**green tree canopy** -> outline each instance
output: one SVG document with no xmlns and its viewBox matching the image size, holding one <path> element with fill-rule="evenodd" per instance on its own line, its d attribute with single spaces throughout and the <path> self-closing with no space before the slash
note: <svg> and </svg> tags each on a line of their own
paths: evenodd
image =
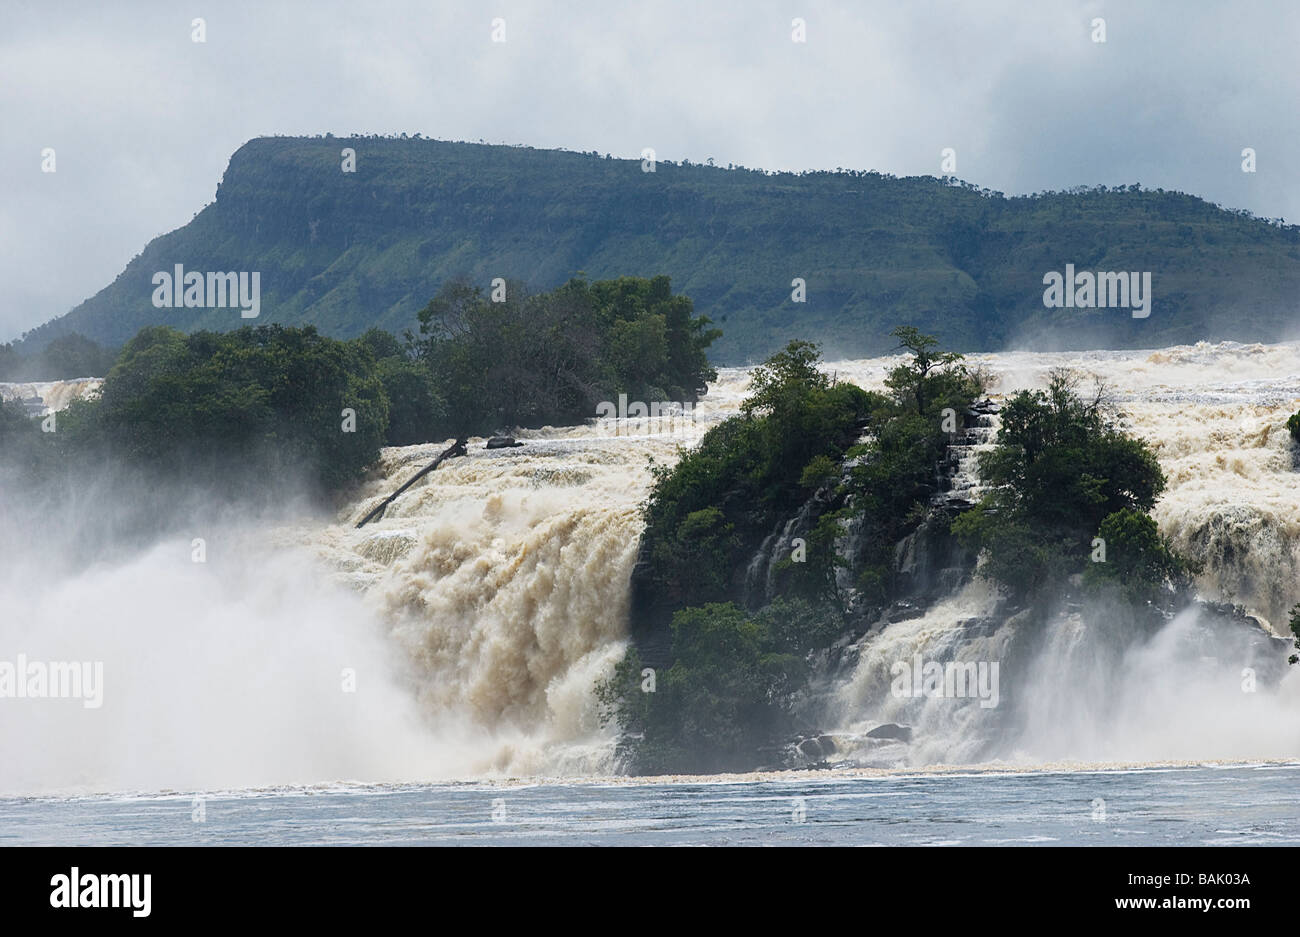
<svg viewBox="0 0 1300 937">
<path fill-rule="evenodd" d="M 388 425 L 388 402 L 372 355 L 361 346 L 322 337 L 311 327 L 293 328 L 271 325 L 225 333 L 198 332 L 187 336 L 166 326 L 144 329 L 126 345 L 105 383 L 83 431 L 130 459 L 216 479 L 234 460 L 254 464 L 270 463 L 287 473 L 303 472 L 329 490 L 351 480 L 376 459 Z"/>
<path fill-rule="evenodd" d="M 1165 478 L 1154 453 L 1146 443 L 1123 432 L 1100 384 L 1087 396 L 1080 394 L 1078 377 L 1060 369 L 1050 374 L 1047 390 L 1018 392 L 1003 406 L 997 446 L 980 459 L 982 479 L 994 488 L 977 509 L 958 519 L 954 527 L 966 540 L 988 550 L 987 572 L 1021 596 L 1029 596 L 1083 568 L 1093 554 L 1092 542 L 1103 526 L 1120 541 L 1119 566 L 1112 575 L 1093 573 L 1093 579 L 1117 578 L 1136 590 L 1135 576 L 1163 578 L 1181 568 L 1158 538 L 1151 537 L 1152 526 L 1142 520 L 1165 488 Z"/>
<path fill-rule="evenodd" d="M 616 401 L 622 393 L 633 401 L 694 402 L 717 373 L 708 364 L 704 350 L 721 333 L 708 327 L 707 318 L 694 316 L 689 298 L 671 295 L 669 279 L 623 277 L 593 284 L 579 277 L 549 292 L 532 294 L 520 283 L 508 282 L 489 291 L 460 280 L 447 283 L 419 314 L 419 337 L 411 336 L 418 357 L 428 367 L 449 415 L 451 435 L 508 431 L 511 427 L 577 423 L 595 416 L 599 401 Z"/>
</svg>

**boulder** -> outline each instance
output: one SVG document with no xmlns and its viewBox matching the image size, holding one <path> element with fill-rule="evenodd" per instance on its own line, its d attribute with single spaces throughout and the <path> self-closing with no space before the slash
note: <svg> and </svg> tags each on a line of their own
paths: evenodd
<svg viewBox="0 0 1300 937">
<path fill-rule="evenodd" d="M 891 723 L 887 723 L 873 729 L 866 733 L 868 738 L 873 738 L 897 740 L 905 742 L 910 742 L 912 738 L 912 728 Z"/>
<path fill-rule="evenodd" d="M 806 738 L 797 745 L 797 749 L 800 754 L 811 762 L 816 763 L 824 760 L 824 753 L 818 739 L 814 738 Z"/>
<path fill-rule="evenodd" d="M 488 439 L 485 448 L 490 450 L 523 446 L 524 443 L 516 441 L 515 437 L 504 436 L 495 436 Z"/>
</svg>

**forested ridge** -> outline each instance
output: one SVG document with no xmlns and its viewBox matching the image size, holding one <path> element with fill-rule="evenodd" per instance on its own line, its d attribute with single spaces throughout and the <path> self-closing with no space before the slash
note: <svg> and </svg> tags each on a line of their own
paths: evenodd
<svg viewBox="0 0 1300 937">
<path fill-rule="evenodd" d="M 784 173 L 661 160 L 647 173 L 641 161 L 584 153 L 420 139 L 327 136 L 256 138 L 235 152 L 215 197 L 189 224 L 151 241 L 114 282 L 67 314 L 28 333 L 22 347 L 29 357 L 58 336 L 76 331 L 108 347 L 119 347 L 144 326 L 163 324 L 185 331 L 234 329 L 249 323 L 233 308 L 155 308 L 151 277 L 160 270 L 261 272 L 260 324 L 315 325 L 322 334 L 351 339 L 376 326 L 399 335 L 416 325 L 416 315 L 445 284 L 459 279 L 487 289 L 496 277 L 547 291 L 575 277 L 666 276 L 724 331 L 709 353 L 715 365 L 758 362 L 796 338 L 819 342 L 828 359 L 882 353 L 894 346 L 887 332 L 900 321 L 941 336 L 947 347 L 967 351 L 1031 344 L 1042 348 L 1155 347 L 1206 340 L 1276 341 L 1291 337 L 1300 288 L 1300 228 L 1218 207 L 1192 195 L 1126 186 L 1009 197 L 948 178 L 896 177 L 871 171 Z M 1154 292 L 1150 317 L 1134 320 L 1125 309 L 1045 308 L 1043 276 L 1070 263 L 1079 271 L 1149 271 Z M 805 281 L 806 302 L 792 300 L 795 278 Z M 355 151 L 355 172 L 344 172 L 344 150 Z"/>
</svg>

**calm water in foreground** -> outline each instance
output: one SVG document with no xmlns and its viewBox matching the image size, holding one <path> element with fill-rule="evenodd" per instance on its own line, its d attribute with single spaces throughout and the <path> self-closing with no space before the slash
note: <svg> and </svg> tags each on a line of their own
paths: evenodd
<svg viewBox="0 0 1300 937">
<path fill-rule="evenodd" d="M 757 780 L 651 783 L 626 781 L 532 784 L 460 784 L 294 788 L 209 794 L 198 805 L 191 794 L 0 799 L 0 845 L 1021 845 L 1300 845 L 1300 763 L 1091 771 L 897 775 L 882 777 L 804 775 Z"/>
</svg>

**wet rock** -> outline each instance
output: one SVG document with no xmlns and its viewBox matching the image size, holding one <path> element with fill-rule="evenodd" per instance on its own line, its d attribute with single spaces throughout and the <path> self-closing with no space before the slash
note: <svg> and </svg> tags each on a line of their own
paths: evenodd
<svg viewBox="0 0 1300 937">
<path fill-rule="evenodd" d="M 922 617 L 926 614 L 927 609 L 906 600 L 900 600 L 893 603 L 888 612 L 888 623 L 902 622 Z"/>
<path fill-rule="evenodd" d="M 505 436 L 495 436 L 488 439 L 485 448 L 490 450 L 523 446 L 524 443 L 516 441 L 515 437 Z"/>
<path fill-rule="evenodd" d="M 814 763 L 823 761 L 825 756 L 819 741 L 817 738 L 806 738 L 795 747 L 799 754 L 809 761 Z"/>
<path fill-rule="evenodd" d="M 961 620 L 957 623 L 964 631 L 967 640 L 977 637 L 985 637 L 993 635 L 998 629 L 1002 622 L 1000 618 L 994 616 L 965 619 Z"/>
<path fill-rule="evenodd" d="M 890 723 L 876 727 L 865 734 L 869 738 L 888 739 L 908 742 L 912 741 L 913 731 L 911 727 Z"/>
</svg>

